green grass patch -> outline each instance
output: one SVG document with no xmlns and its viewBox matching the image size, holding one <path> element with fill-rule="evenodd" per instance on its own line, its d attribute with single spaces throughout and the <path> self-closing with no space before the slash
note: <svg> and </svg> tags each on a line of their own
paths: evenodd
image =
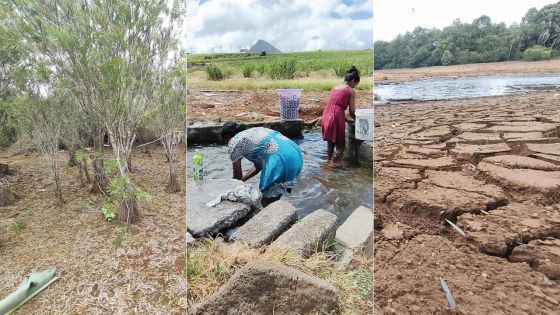
<svg viewBox="0 0 560 315">
<path fill-rule="evenodd" d="M 13 225 L 13 228 L 17 235 L 21 233 L 25 230 L 26 226 L 26 223 L 22 220 L 24 219 L 16 219 L 16 220 Z"/>
</svg>

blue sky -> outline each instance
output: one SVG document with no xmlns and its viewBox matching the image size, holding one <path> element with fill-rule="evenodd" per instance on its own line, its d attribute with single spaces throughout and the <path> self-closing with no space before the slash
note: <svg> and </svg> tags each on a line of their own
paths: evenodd
<svg viewBox="0 0 560 315">
<path fill-rule="evenodd" d="M 240 48 L 248 48 L 259 39 L 265 40 L 283 51 L 299 51 L 349 49 L 364 49 L 373 47 L 373 0 L 209 0 L 187 1 L 187 51 L 195 53 L 239 51 Z"/>
</svg>

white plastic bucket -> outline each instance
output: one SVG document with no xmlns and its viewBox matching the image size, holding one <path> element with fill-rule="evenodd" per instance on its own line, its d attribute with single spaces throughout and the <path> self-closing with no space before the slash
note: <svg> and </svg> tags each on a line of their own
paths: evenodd
<svg viewBox="0 0 560 315">
<path fill-rule="evenodd" d="M 355 124 L 355 138 L 359 140 L 369 141 L 373 141 L 373 109 L 357 109 L 355 113 L 356 117 Z"/>
<path fill-rule="evenodd" d="M 300 99 L 303 89 L 276 89 L 280 99 L 280 107 L 281 119 L 286 121 L 297 120 L 298 118 L 298 114 L 300 103 Z"/>
</svg>

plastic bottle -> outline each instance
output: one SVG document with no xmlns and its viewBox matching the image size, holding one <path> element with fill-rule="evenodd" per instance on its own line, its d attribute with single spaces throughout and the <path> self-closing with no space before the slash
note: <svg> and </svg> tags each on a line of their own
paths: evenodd
<svg viewBox="0 0 560 315">
<path fill-rule="evenodd" d="M 193 175 L 195 182 L 200 183 L 202 182 L 204 173 L 203 164 L 203 160 L 202 156 L 199 152 L 197 149 L 193 157 Z"/>
</svg>

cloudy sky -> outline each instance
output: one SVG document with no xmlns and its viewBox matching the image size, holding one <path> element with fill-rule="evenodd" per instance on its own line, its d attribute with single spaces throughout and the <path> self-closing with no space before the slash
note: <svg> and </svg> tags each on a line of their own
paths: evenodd
<svg viewBox="0 0 560 315">
<path fill-rule="evenodd" d="M 520 22 L 522 18 L 530 8 L 535 7 L 539 9 L 548 4 L 557 2 L 558 0 L 457 0 L 450 1 L 433 0 L 374 0 L 374 40 L 390 40 L 398 35 L 411 31 L 417 26 L 442 28 L 451 24 L 458 17 L 464 22 L 470 22 L 484 14 L 489 16 L 493 22 L 504 22 L 508 25 L 514 22 Z"/>
<path fill-rule="evenodd" d="M 352 49 L 364 49 L 373 47 L 372 0 L 187 0 L 187 36 L 186 47 L 188 52 L 198 53 L 239 51 L 240 48 L 248 48 L 259 39 L 265 40 L 284 52 L 297 51 Z"/>
</svg>

